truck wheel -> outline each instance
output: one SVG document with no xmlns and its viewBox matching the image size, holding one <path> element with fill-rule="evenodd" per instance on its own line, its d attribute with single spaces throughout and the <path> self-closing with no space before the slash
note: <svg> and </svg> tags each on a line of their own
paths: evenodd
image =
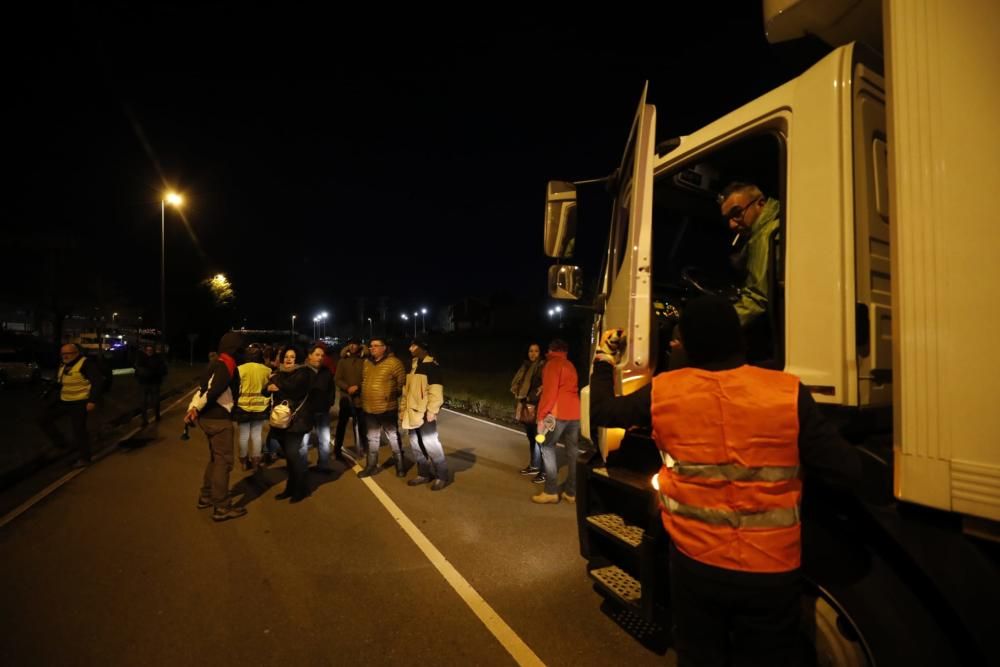
<svg viewBox="0 0 1000 667">
<path fill-rule="evenodd" d="M 962 663 L 939 624 L 926 608 L 918 593 L 901 578 L 882 557 L 868 546 L 857 541 L 846 531 L 835 534 L 826 527 L 808 521 L 803 526 L 803 573 L 806 583 L 803 599 L 805 634 L 815 648 L 816 665 L 841 667 L 931 664 L 949 665 Z"/>
</svg>

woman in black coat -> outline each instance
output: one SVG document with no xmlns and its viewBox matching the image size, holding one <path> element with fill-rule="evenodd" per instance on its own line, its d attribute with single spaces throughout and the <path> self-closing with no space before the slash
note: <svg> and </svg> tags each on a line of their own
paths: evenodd
<svg viewBox="0 0 1000 667">
<path fill-rule="evenodd" d="M 529 461 L 527 466 L 519 471 L 521 475 L 533 475 L 536 482 L 543 482 L 545 478 L 540 469 L 541 461 L 541 452 L 539 444 L 534 440 L 537 433 L 537 424 L 534 418 L 541 392 L 542 369 L 544 364 L 539 344 L 531 343 L 528 348 L 526 358 L 512 380 L 511 391 L 517 401 L 515 415 L 525 428 L 529 446 Z"/>
<path fill-rule="evenodd" d="M 293 503 L 301 501 L 309 495 L 307 483 L 307 452 L 305 436 L 313 429 L 313 415 L 307 404 L 315 373 L 303 363 L 305 359 L 302 350 L 293 344 L 284 349 L 281 358 L 281 364 L 276 372 L 271 377 L 266 390 L 273 395 L 273 405 L 277 406 L 285 400 L 294 414 L 287 428 L 282 429 L 271 426 L 271 433 L 281 444 L 287 462 L 288 478 L 285 490 L 277 495 L 277 499 L 290 498 Z"/>
</svg>

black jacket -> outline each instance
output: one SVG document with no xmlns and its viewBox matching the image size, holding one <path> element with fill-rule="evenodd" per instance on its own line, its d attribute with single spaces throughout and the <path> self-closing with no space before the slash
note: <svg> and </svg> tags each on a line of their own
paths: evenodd
<svg viewBox="0 0 1000 667">
<path fill-rule="evenodd" d="M 162 356 L 158 354 L 147 356 L 144 352 L 140 352 L 136 360 L 135 367 L 135 372 L 136 380 L 142 385 L 160 385 L 167 374 L 167 366 Z"/>
<path fill-rule="evenodd" d="M 235 365 L 232 374 L 224 361 L 217 359 L 210 364 L 200 381 L 199 388 L 189 406 L 197 409 L 201 418 L 212 419 L 230 419 L 231 413 L 239 397 L 240 380 L 238 369 Z"/>
<path fill-rule="evenodd" d="M 288 371 L 280 369 L 269 378 L 268 385 L 275 384 L 280 390 L 272 394 L 273 406 L 277 406 L 283 401 L 287 401 L 290 409 L 295 414 L 288 429 L 283 430 L 271 427 L 276 433 L 285 432 L 299 434 L 311 431 L 314 424 L 313 413 L 307 404 L 311 388 L 317 373 L 308 367 L 303 365 Z"/>
<path fill-rule="evenodd" d="M 326 366 L 321 366 L 319 369 L 315 370 L 315 374 L 309 394 L 309 404 L 307 407 L 313 413 L 327 413 L 335 401 L 337 388 L 334 380 L 334 376 Z"/>
</svg>

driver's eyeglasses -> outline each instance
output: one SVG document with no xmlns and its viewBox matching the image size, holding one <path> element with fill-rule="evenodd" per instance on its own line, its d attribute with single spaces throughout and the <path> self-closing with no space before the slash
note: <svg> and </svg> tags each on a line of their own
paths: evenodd
<svg viewBox="0 0 1000 667">
<path fill-rule="evenodd" d="M 748 203 L 746 206 L 740 206 L 738 205 L 731 208 L 728 212 L 723 214 L 723 217 L 725 221 L 736 219 L 741 219 L 749 208 L 755 205 L 761 201 L 759 197 Z"/>
</svg>

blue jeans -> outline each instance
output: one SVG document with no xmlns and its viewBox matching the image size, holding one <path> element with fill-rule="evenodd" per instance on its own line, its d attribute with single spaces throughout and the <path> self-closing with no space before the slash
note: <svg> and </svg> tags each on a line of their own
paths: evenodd
<svg viewBox="0 0 1000 667">
<path fill-rule="evenodd" d="M 324 412 L 314 413 L 314 431 L 309 433 L 305 434 L 304 441 L 305 448 L 307 451 L 313 432 L 317 434 L 318 465 L 322 468 L 329 467 L 331 448 L 331 420 L 329 410 Z"/>
<path fill-rule="evenodd" d="M 395 409 L 384 413 L 364 413 L 368 451 L 370 457 L 373 453 L 377 456 L 380 446 L 381 434 L 385 433 L 393 453 L 397 457 L 397 461 L 402 461 L 402 448 L 400 436 L 397 426 L 398 413 Z"/>
<path fill-rule="evenodd" d="M 546 477 L 545 484 L 545 493 L 554 494 L 559 492 L 556 444 L 561 439 L 566 447 L 568 464 L 567 477 L 563 489 L 566 494 L 572 496 L 576 496 L 576 469 L 578 454 L 578 443 L 580 431 L 580 420 L 557 420 L 555 428 L 546 435 L 545 442 L 541 445 L 542 469 Z"/>
<path fill-rule="evenodd" d="M 411 451 L 417 463 L 418 475 L 427 478 L 431 477 L 448 481 L 448 471 L 446 459 L 443 448 L 439 438 L 436 422 L 426 422 L 417 429 L 413 429 L 409 431 Z"/>
<path fill-rule="evenodd" d="M 239 454 L 240 458 L 257 457 L 261 455 L 262 440 L 263 420 L 257 420 L 248 422 L 237 422 L 239 437 Z M 248 444 L 249 446 L 249 455 L 248 452 Z"/>
</svg>

